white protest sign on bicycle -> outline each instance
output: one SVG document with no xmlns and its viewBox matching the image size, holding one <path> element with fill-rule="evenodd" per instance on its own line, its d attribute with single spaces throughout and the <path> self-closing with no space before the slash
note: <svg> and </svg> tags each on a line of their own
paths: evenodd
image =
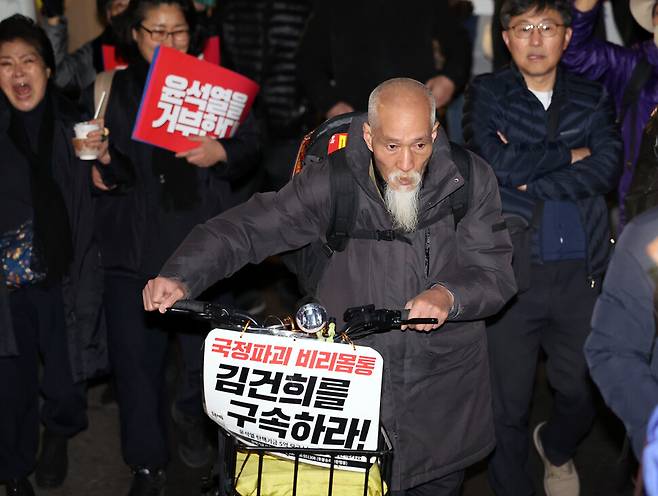
<svg viewBox="0 0 658 496">
<path fill-rule="evenodd" d="M 324 341 L 249 333 L 240 333 L 233 330 L 213 329 L 205 340 L 203 376 L 205 410 L 210 418 L 247 445 L 340 450 L 376 450 L 379 436 L 379 420 L 383 359 L 377 351 L 369 347 L 330 343 Z"/>
</svg>

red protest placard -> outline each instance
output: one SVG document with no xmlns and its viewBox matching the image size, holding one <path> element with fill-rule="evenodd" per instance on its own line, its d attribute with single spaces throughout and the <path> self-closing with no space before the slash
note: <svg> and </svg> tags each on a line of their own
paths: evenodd
<svg viewBox="0 0 658 496">
<path fill-rule="evenodd" d="M 202 53 L 203 55 L 203 60 L 220 66 L 221 60 L 220 40 L 219 36 L 210 36 L 206 41 L 204 45 Z"/>
<path fill-rule="evenodd" d="M 110 71 L 116 69 L 123 69 L 127 67 L 127 62 L 117 55 L 116 51 L 116 47 L 112 45 L 103 44 L 101 47 L 103 62 L 103 70 Z"/>
<path fill-rule="evenodd" d="M 188 140 L 189 136 L 211 136 L 219 138 L 231 137 L 246 117 L 259 90 L 258 84 L 243 76 L 227 69 L 186 54 L 172 48 L 160 46 L 156 50 L 149 72 L 132 135 L 133 139 L 144 142 L 176 152 L 186 151 L 198 147 L 198 143 Z"/>
</svg>

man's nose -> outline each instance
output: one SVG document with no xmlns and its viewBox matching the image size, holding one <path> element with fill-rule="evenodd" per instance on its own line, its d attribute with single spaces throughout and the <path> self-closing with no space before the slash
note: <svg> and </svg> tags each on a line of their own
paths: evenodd
<svg viewBox="0 0 658 496">
<path fill-rule="evenodd" d="M 171 34 L 167 34 L 165 38 L 161 43 L 163 45 L 167 47 L 172 47 L 174 46 L 174 42 L 173 37 Z"/>
<path fill-rule="evenodd" d="M 413 161 L 413 157 L 410 148 L 403 148 L 400 155 L 398 163 L 398 169 L 404 172 L 408 172 L 413 169 L 414 166 Z"/>
<path fill-rule="evenodd" d="M 530 44 L 534 46 L 538 46 L 542 44 L 543 40 L 538 27 L 534 27 L 530 35 Z"/>
</svg>

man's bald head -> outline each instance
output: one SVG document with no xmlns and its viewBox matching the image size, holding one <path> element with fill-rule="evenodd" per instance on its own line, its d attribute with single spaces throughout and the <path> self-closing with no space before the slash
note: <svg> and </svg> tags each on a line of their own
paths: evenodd
<svg viewBox="0 0 658 496">
<path fill-rule="evenodd" d="M 363 123 L 363 139 L 372 154 L 373 164 L 386 183 L 385 203 L 393 219 L 394 226 L 408 232 L 415 231 L 418 220 L 419 196 L 424 173 L 432 155 L 433 144 L 438 135 L 438 124 L 435 120 L 435 106 L 433 96 L 425 86 L 415 80 L 404 78 L 399 78 L 386 81 L 378 86 L 371 94 L 369 102 L 368 122 Z"/>
<path fill-rule="evenodd" d="M 371 93 L 369 97 L 368 108 L 368 123 L 373 127 L 379 126 L 380 111 L 382 107 L 391 107 L 397 110 L 414 110 L 422 114 L 426 110 L 429 120 L 430 129 L 434 127 L 436 109 L 435 100 L 430 90 L 423 84 L 415 80 L 408 78 L 394 78 L 386 81 L 377 86 Z"/>
</svg>

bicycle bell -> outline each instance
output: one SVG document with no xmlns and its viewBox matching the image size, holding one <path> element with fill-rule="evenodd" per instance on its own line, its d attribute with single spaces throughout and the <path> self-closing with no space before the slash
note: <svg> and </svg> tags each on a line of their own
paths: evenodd
<svg viewBox="0 0 658 496">
<path fill-rule="evenodd" d="M 296 323 L 301 331 L 311 334 L 315 333 L 323 329 L 327 323 L 328 319 L 326 309 L 318 303 L 307 303 L 299 308 L 295 316 Z"/>
</svg>

